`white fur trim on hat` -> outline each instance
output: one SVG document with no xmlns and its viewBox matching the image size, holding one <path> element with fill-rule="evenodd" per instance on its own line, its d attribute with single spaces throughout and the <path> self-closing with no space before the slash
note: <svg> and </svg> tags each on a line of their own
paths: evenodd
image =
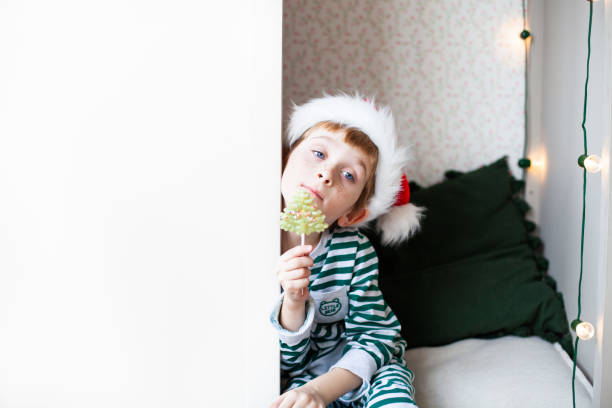
<svg viewBox="0 0 612 408">
<path fill-rule="evenodd" d="M 408 147 L 399 145 L 394 119 L 390 108 L 386 106 L 376 106 L 374 97 L 365 97 L 357 92 L 353 96 L 342 93 L 335 95 L 328 95 L 324 93 L 322 97 L 313 99 L 299 106 L 294 104 L 287 131 L 287 145 L 291 146 L 310 128 L 321 121 L 330 121 L 359 129 L 368 135 L 378 148 L 378 162 L 375 174 L 375 190 L 368 202 L 369 216 L 364 220 L 354 226 L 360 226 L 379 217 L 389 211 L 392 206 L 401 187 L 401 177 L 410 158 L 410 153 Z M 413 216 L 408 220 L 403 220 L 402 225 L 385 231 L 386 235 L 391 242 L 404 239 L 418 227 L 419 216 Z"/>
<path fill-rule="evenodd" d="M 408 203 L 404 205 L 394 207 L 385 214 L 379 217 L 377 223 L 377 230 L 382 232 L 381 240 L 384 245 L 395 245 L 408 238 L 420 229 L 420 221 L 424 214 L 425 208 Z"/>
</svg>

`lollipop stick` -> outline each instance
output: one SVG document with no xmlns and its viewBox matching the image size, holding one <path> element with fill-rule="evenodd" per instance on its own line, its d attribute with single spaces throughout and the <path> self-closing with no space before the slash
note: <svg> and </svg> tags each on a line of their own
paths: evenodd
<svg viewBox="0 0 612 408">
<path fill-rule="evenodd" d="M 305 234 L 301 234 L 301 245 L 303 246 L 305 242 Z M 301 290 L 301 295 L 303 295 L 303 287 Z"/>
</svg>

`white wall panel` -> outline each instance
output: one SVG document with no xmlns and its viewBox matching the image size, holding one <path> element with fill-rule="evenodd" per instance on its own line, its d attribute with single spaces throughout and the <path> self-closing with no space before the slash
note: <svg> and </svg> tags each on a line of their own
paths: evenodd
<svg viewBox="0 0 612 408">
<path fill-rule="evenodd" d="M 265 406 L 278 391 L 277 339 L 267 327 L 266 313 L 277 293 L 272 269 L 278 253 L 278 185 L 280 165 L 281 1 L 244 0 L 237 2 L 159 1 L 0 1 L 0 407 L 141 407 Z"/>
<path fill-rule="evenodd" d="M 587 53 L 587 39 L 589 12 L 589 2 L 561 1 L 530 1 L 530 19 L 533 36 L 530 78 L 530 125 L 531 133 L 529 155 L 534 163 L 528 174 L 528 193 L 545 246 L 545 255 L 550 261 L 549 273 L 557 280 L 559 290 L 563 295 L 569 320 L 576 318 L 578 311 L 578 288 L 580 268 L 580 240 L 581 228 L 583 171 L 577 164 L 577 159 L 584 151 L 582 127 Z M 610 72 L 610 28 L 606 26 L 606 12 L 610 14 L 610 1 L 594 2 L 586 124 L 589 154 L 600 154 L 604 161 L 604 170 L 597 174 L 587 174 L 587 188 L 583 275 L 581 297 L 581 319 L 593 322 L 598 335 L 592 340 L 579 342 L 578 365 L 595 384 L 595 406 L 599 406 L 600 391 L 605 390 L 601 377 L 605 302 L 612 294 L 606 287 L 609 206 L 610 108 L 611 77 Z M 601 397 L 601 406 L 609 406 L 609 395 Z"/>
</svg>

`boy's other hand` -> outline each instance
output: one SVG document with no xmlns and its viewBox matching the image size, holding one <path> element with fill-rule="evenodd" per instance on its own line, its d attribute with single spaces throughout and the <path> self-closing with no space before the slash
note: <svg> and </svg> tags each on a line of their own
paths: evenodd
<svg viewBox="0 0 612 408">
<path fill-rule="evenodd" d="M 269 408 L 325 408 L 325 404 L 323 399 L 314 387 L 309 387 L 307 384 L 282 394 Z"/>
<path fill-rule="evenodd" d="M 308 267 L 313 265 L 313 260 L 308 255 L 312 250 L 312 245 L 301 245 L 290 249 L 281 255 L 277 263 L 276 273 L 280 283 L 285 293 L 284 302 L 295 303 L 304 302 L 309 296 L 308 286 L 309 284 L 310 271 Z"/>
</svg>

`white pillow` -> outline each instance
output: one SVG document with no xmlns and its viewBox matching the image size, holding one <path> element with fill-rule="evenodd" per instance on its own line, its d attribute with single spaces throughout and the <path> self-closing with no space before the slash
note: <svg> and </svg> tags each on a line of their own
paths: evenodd
<svg viewBox="0 0 612 408">
<path fill-rule="evenodd" d="M 538 337 L 526 337 L 506 336 L 500 338 L 487 340 L 479 339 L 470 339 L 459 341 L 442 347 L 425 347 L 408 350 L 405 355 L 408 366 L 415 374 L 414 384 L 416 391 L 415 399 L 420 408 L 511 408 L 555 408 L 572 406 L 572 361 L 558 343 L 552 344 Z M 576 373 L 576 407 L 591 407 L 592 386 L 577 366 Z"/>
</svg>

